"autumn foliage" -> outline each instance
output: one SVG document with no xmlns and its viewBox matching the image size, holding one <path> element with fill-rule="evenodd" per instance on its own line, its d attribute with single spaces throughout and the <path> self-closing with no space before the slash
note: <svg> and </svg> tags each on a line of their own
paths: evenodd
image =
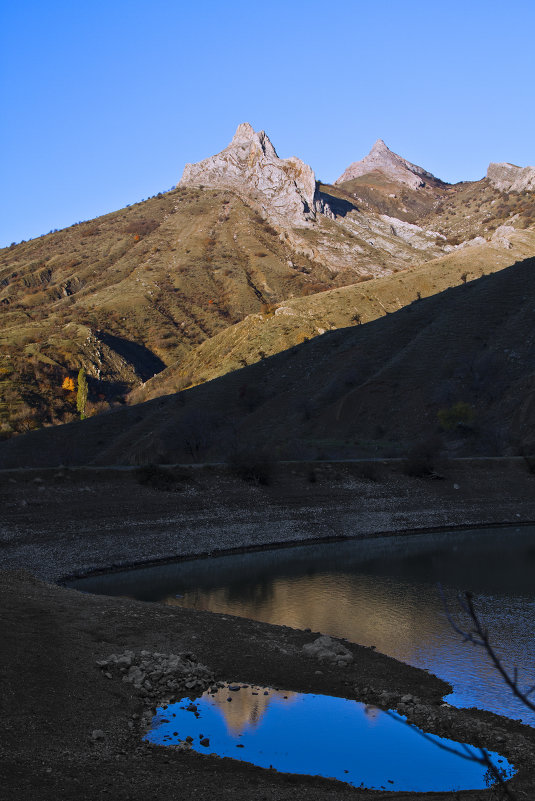
<svg viewBox="0 0 535 801">
<path fill-rule="evenodd" d="M 74 392 L 75 390 L 75 383 L 73 378 L 66 376 L 68 377 L 65 377 L 62 385 L 62 389 Z"/>
</svg>

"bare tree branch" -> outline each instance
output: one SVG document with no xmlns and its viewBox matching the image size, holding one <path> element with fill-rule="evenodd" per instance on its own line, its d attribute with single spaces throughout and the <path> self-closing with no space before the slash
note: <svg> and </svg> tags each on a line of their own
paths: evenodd
<svg viewBox="0 0 535 801">
<path fill-rule="evenodd" d="M 447 618 L 453 630 L 459 634 L 465 642 L 469 642 L 482 648 L 486 651 L 494 666 L 514 695 L 530 710 L 535 712 L 535 703 L 529 699 L 529 695 L 535 690 L 535 684 L 526 690 L 521 689 L 518 679 L 518 668 L 514 667 L 512 673 L 504 667 L 489 639 L 488 631 L 484 626 L 474 606 L 472 592 L 466 592 L 458 596 L 459 605 L 466 614 L 473 625 L 473 629 L 465 631 L 456 624 L 450 613 L 442 587 L 438 585 Z"/>
<path fill-rule="evenodd" d="M 468 761 L 480 764 L 487 768 L 488 773 L 493 778 L 495 786 L 499 786 L 503 791 L 504 797 L 512 801 L 516 801 L 516 797 L 511 792 L 504 777 L 504 772 L 497 766 L 493 763 L 487 750 L 481 747 L 477 748 L 473 747 L 468 744 L 459 742 L 458 744 L 462 750 L 461 751 L 437 740 L 437 735 L 433 735 L 428 733 L 406 720 L 401 721 L 426 740 L 433 743 L 437 747 Z M 389 710 L 383 710 L 391 717 L 399 721 L 399 714 Z"/>
</svg>

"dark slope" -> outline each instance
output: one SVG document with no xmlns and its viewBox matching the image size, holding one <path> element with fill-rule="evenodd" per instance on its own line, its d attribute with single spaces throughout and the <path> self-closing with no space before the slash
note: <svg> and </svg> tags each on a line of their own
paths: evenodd
<svg viewBox="0 0 535 801">
<path fill-rule="evenodd" d="M 497 454 L 535 451 L 535 259 L 528 259 L 502 271 L 413 303 L 400 311 L 364 325 L 335 331 L 193 389 L 77 423 L 39 431 L 9 441 L 0 445 L 0 466 L 101 463 L 106 464 L 224 460 L 235 450 L 263 450 L 275 458 L 305 458 L 404 454 L 417 444 L 440 438 L 434 445 L 455 454 Z"/>
</svg>

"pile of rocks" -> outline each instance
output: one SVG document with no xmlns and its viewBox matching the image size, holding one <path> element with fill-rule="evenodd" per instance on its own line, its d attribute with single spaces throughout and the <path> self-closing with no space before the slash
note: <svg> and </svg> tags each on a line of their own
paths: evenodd
<svg viewBox="0 0 535 801">
<path fill-rule="evenodd" d="M 137 654 L 133 651 L 128 650 L 120 654 L 112 654 L 106 659 L 97 661 L 97 666 L 102 670 L 105 677 L 111 679 L 114 673 L 122 675 L 122 681 L 132 684 L 142 698 L 182 697 L 192 693 L 199 695 L 214 684 L 214 675 L 206 666 L 196 661 L 195 655 L 189 651 L 178 654 L 167 654 L 143 650 Z"/>
<path fill-rule="evenodd" d="M 340 667 L 344 667 L 353 661 L 353 657 L 349 650 L 341 643 L 326 635 L 322 635 L 313 642 L 303 646 L 303 652 L 309 656 L 315 657 L 320 661 L 328 661 Z"/>
</svg>

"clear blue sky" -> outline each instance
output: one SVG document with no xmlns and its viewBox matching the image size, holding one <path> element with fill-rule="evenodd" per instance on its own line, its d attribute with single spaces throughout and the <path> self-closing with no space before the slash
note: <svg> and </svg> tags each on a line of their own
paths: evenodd
<svg viewBox="0 0 535 801">
<path fill-rule="evenodd" d="M 296 155 L 311 165 L 323 181 L 335 180 L 349 163 L 364 156 L 379 136 L 392 149 L 450 182 L 482 178 L 490 160 L 535 165 L 535 0 L 462 0 L 391 0 L 330 2 L 311 0 L 271 0 L 265 3 L 236 0 L 150 0 L 34 1 L 3 2 L 0 20 L 1 119 L 0 124 L 1 181 L 0 246 L 111 211 L 170 187 L 179 180 L 184 165 L 211 155 L 226 146 L 242 120 L 267 131 L 281 157 Z"/>
</svg>

